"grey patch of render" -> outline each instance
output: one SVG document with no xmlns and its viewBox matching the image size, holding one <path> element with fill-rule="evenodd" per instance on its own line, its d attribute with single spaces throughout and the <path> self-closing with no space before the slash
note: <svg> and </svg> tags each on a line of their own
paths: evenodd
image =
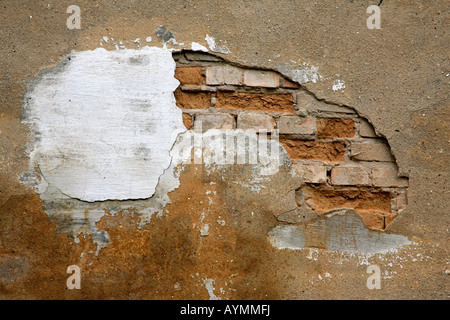
<svg viewBox="0 0 450 320">
<path fill-rule="evenodd" d="M 336 210 L 324 215 L 323 217 L 308 225 L 279 225 L 273 228 L 269 233 L 269 240 L 273 247 L 280 249 L 301 250 L 307 248 L 320 248 L 335 251 L 368 256 L 381 253 L 384 254 L 396 250 L 400 247 L 413 243 L 405 236 L 370 230 L 365 226 L 362 220 L 354 210 L 346 210 Z"/>
<path fill-rule="evenodd" d="M 165 25 L 162 25 L 158 27 L 154 32 L 157 36 L 161 38 L 164 42 L 168 42 L 175 39 L 173 33 L 167 29 Z"/>
</svg>

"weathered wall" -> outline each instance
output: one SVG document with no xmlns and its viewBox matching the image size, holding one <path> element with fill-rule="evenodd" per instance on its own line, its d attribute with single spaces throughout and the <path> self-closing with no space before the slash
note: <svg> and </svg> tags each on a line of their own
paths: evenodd
<svg viewBox="0 0 450 320">
<path fill-rule="evenodd" d="M 0 126 L 0 297 L 7 299 L 27 298 L 240 299 L 292 299 L 327 298 L 399 299 L 412 298 L 439 299 L 448 298 L 448 73 L 448 1 L 383 1 L 381 5 L 382 30 L 366 28 L 368 1 L 209 1 L 119 2 L 13 1 L 2 3 L 0 36 L 2 40 Z M 202 128 L 217 136 L 205 146 L 214 153 L 222 149 L 217 137 L 247 138 L 247 161 L 255 151 L 258 163 L 228 164 L 197 162 L 191 142 L 202 136 Z M 78 265 L 83 273 L 81 290 L 66 290 L 67 266 Z M 68 30 L 66 8 L 73 3 L 81 7 L 81 29 Z M 381 289 L 367 289 L 367 265 L 378 265 L 381 270 Z M 279 151 L 277 159 L 261 154 L 264 137 L 242 131 L 267 129 L 270 149 Z"/>
</svg>

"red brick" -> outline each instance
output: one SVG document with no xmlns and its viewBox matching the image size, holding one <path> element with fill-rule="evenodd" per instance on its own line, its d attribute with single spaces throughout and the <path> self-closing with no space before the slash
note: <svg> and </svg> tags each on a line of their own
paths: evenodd
<svg viewBox="0 0 450 320">
<path fill-rule="evenodd" d="M 232 92 L 217 91 L 216 107 L 224 109 L 232 109 L 255 110 L 277 112 L 282 112 L 293 113 L 293 98 L 292 94 L 272 94 L 254 93 Z"/>
<path fill-rule="evenodd" d="M 372 211 L 382 213 L 391 213 L 391 196 L 389 192 L 377 191 L 361 190 L 361 188 L 355 188 L 332 186 L 325 185 L 313 186 L 309 185 L 302 188 L 299 192 L 303 192 L 305 203 L 308 201 L 313 204 L 317 213 L 324 213 L 334 209 L 347 208 L 354 209 L 357 211 Z"/>
<path fill-rule="evenodd" d="M 280 139 L 280 141 L 287 151 L 288 155 L 293 159 L 313 160 L 317 160 L 333 162 L 341 162 L 345 161 L 345 154 L 346 150 L 345 143 L 341 141 L 329 142 L 322 142 L 306 140 Z"/>
<path fill-rule="evenodd" d="M 317 118 L 317 132 L 318 138 L 353 138 L 355 135 L 355 125 L 353 119 L 343 118 Z"/>
<path fill-rule="evenodd" d="M 198 66 L 194 67 L 179 67 L 175 69 L 175 78 L 179 80 L 182 86 L 184 84 L 195 85 L 202 85 L 203 83 L 202 67 L 196 67 Z"/>
<path fill-rule="evenodd" d="M 179 90 L 175 90 L 174 95 L 176 100 L 176 104 L 179 108 L 186 109 L 203 109 L 211 107 L 211 94 L 206 92 L 186 92 Z"/>
</svg>

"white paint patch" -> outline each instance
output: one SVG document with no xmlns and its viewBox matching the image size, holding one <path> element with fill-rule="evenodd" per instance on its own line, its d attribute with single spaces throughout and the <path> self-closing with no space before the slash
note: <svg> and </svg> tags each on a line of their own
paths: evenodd
<svg viewBox="0 0 450 320">
<path fill-rule="evenodd" d="M 341 80 L 337 79 L 339 80 L 334 80 L 333 83 L 332 90 L 335 91 L 343 90 L 345 87 L 345 82 L 342 80 Z"/>
<path fill-rule="evenodd" d="M 208 49 L 202 45 L 198 43 L 194 42 L 192 42 L 191 45 L 191 50 L 196 51 L 208 52 Z"/>
<path fill-rule="evenodd" d="M 202 237 L 208 236 L 209 234 L 209 226 L 210 225 L 207 224 L 203 225 L 200 229 L 200 233 Z"/>
<path fill-rule="evenodd" d="M 314 65 L 309 65 L 305 63 L 301 64 L 291 60 L 291 64 L 277 67 L 277 70 L 291 79 L 296 82 L 303 84 L 310 82 L 315 83 L 323 78 L 319 73 L 319 67 L 313 66 Z"/>
<path fill-rule="evenodd" d="M 226 54 L 230 54 L 232 52 L 225 46 L 221 46 L 217 45 L 215 39 L 207 34 L 205 38 L 206 41 L 211 51 L 218 53 Z"/>
<path fill-rule="evenodd" d="M 133 49 L 110 51 L 100 48 L 93 51 L 74 53 L 63 63 L 42 73 L 31 82 L 25 98 L 23 123 L 29 123 L 34 141 L 30 157 L 31 172 L 37 167 L 44 181 L 69 197 L 91 202 L 113 199 L 121 200 L 149 198 L 154 194 L 159 178 L 170 164 L 171 158 L 169 154 L 178 134 L 185 130 L 182 121 L 181 110 L 176 106 L 173 92 L 179 83 L 174 77 L 175 63 L 169 50 L 153 47 L 146 47 L 139 50 Z"/>
</svg>

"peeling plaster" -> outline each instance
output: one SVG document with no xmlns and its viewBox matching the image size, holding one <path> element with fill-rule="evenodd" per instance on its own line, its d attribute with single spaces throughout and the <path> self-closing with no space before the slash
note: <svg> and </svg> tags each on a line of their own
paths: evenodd
<svg viewBox="0 0 450 320">
<path fill-rule="evenodd" d="M 221 46 L 217 45 L 215 39 L 207 34 L 205 38 L 206 42 L 207 42 L 210 49 L 213 52 L 225 54 L 230 54 L 231 52 L 225 45 Z"/>
</svg>

